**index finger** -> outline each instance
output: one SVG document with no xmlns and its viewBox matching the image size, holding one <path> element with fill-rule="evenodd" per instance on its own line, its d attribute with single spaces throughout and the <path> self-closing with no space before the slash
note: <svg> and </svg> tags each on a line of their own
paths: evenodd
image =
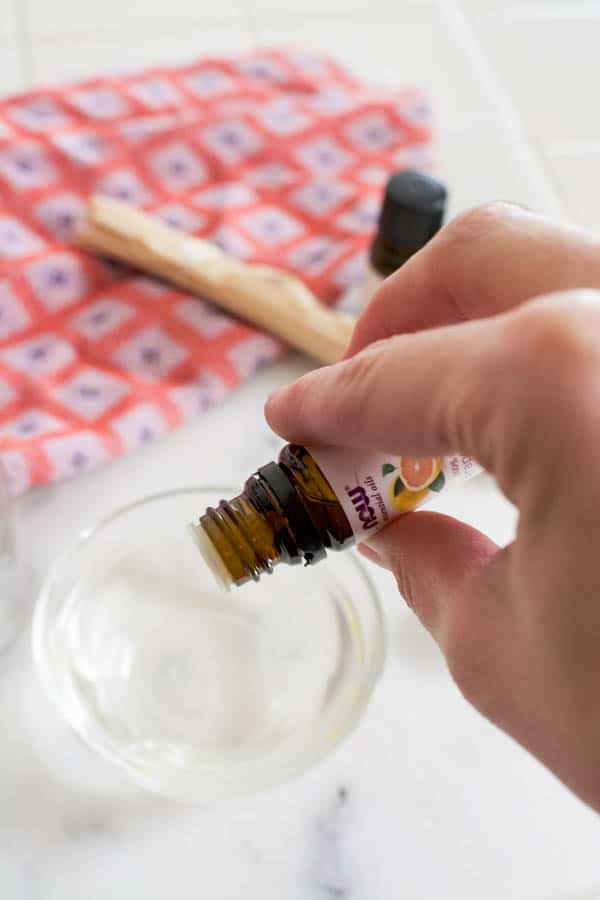
<svg viewBox="0 0 600 900">
<path fill-rule="evenodd" d="M 599 390 L 600 353 L 596 336 L 600 330 L 600 291 L 577 290 L 536 298 L 518 310 L 489 319 L 433 329 L 380 341 L 346 360 L 311 372 L 271 395 L 265 408 L 269 424 L 283 438 L 310 447 L 325 445 L 423 457 L 463 454 L 472 457 L 496 477 L 502 490 L 516 504 L 522 488 L 530 502 L 549 503 L 548 484 L 563 483 L 573 505 L 573 483 L 562 476 L 565 459 L 580 459 L 586 445 L 597 440 L 597 399 Z M 582 492 L 573 508 L 581 510 L 591 501 L 595 511 L 598 503 L 584 478 L 580 480 Z"/>
<path fill-rule="evenodd" d="M 473 322 L 394 337 L 371 345 L 350 359 L 309 372 L 291 385 L 280 389 L 270 396 L 265 409 L 268 422 L 275 431 L 288 440 L 308 446 L 321 444 L 424 456 L 444 455 L 457 450 L 478 458 L 479 442 L 488 446 L 484 436 L 485 428 L 475 424 L 481 412 L 486 419 L 496 409 L 490 398 L 500 380 L 498 343 L 502 344 L 498 334 L 499 323 Z"/>
</svg>

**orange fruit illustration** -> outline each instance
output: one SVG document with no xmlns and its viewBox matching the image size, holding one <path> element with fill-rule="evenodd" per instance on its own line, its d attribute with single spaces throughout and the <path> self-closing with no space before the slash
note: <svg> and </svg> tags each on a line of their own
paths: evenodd
<svg viewBox="0 0 600 900">
<path fill-rule="evenodd" d="M 436 478 L 441 470 L 441 461 L 439 458 L 419 457 L 400 457 L 398 463 L 398 471 L 404 485 L 408 491 L 419 492 L 430 485 Z"/>
<path fill-rule="evenodd" d="M 390 484 L 389 495 L 392 506 L 397 512 L 404 513 L 412 511 L 421 505 L 430 493 L 431 485 L 434 485 L 433 490 L 441 489 L 443 483 L 442 466 L 443 462 L 441 458 L 400 457 L 396 466 L 388 463 L 383 468 L 382 474 L 386 475 L 396 473 Z M 440 489 L 435 483 L 441 480 Z"/>
</svg>

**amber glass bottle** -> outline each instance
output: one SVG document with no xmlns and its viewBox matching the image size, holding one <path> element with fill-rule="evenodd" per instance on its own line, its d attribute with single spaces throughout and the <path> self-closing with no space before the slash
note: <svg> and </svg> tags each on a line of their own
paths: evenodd
<svg viewBox="0 0 600 900">
<path fill-rule="evenodd" d="M 430 492 L 440 490 L 450 477 L 466 478 L 475 473 L 472 462 L 456 456 L 448 460 L 404 458 L 390 460 L 387 456 L 330 448 L 310 449 L 297 445 L 287 445 L 281 451 L 278 461 L 263 466 L 247 480 L 241 494 L 206 511 L 191 529 L 203 556 L 223 586 L 241 585 L 271 571 L 280 562 L 311 565 L 323 558 L 328 549 L 339 550 L 365 538 L 395 516 L 410 512 L 425 502 Z M 377 234 L 371 248 L 371 271 L 374 278 L 381 280 L 399 267 L 434 235 L 442 224 L 447 191 L 440 182 L 419 172 L 409 171 L 394 175 L 388 183 Z"/>
<path fill-rule="evenodd" d="M 281 451 L 278 462 L 272 462 L 262 467 L 247 480 L 240 495 L 228 501 L 221 501 L 217 507 L 207 509 L 193 529 L 202 551 L 221 582 L 239 585 L 270 571 L 278 562 L 312 564 L 325 556 L 326 549 L 341 549 L 355 541 L 351 525 L 335 493 L 309 451 L 298 445 L 286 445 Z"/>
<path fill-rule="evenodd" d="M 247 480 L 241 494 L 206 511 L 191 530 L 205 559 L 223 586 L 241 585 L 271 571 L 279 563 L 312 565 L 325 557 L 327 550 L 339 550 L 365 539 L 392 519 L 416 509 L 453 479 L 465 480 L 477 473 L 478 467 L 467 457 L 455 456 L 440 458 L 395 457 L 385 454 L 329 447 L 308 449 L 291 443 L 282 449 L 278 461 L 263 466 Z"/>
</svg>

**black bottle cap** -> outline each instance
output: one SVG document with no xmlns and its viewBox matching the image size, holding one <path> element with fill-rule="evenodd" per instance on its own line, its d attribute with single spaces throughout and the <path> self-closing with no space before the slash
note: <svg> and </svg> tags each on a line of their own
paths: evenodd
<svg viewBox="0 0 600 900">
<path fill-rule="evenodd" d="M 325 557 L 326 553 L 322 540 L 309 515 L 299 498 L 292 483 L 278 463 L 272 462 L 258 469 L 258 474 L 267 484 L 285 513 L 292 533 L 281 535 L 291 559 L 300 554 L 306 565 L 311 565 Z"/>
<path fill-rule="evenodd" d="M 387 183 L 383 205 L 379 220 L 379 232 L 386 241 L 393 245 L 403 246 L 407 244 L 423 246 L 440 230 L 443 220 L 447 195 L 447 190 L 441 182 L 426 174 L 413 170 L 408 170 L 392 175 Z"/>
</svg>

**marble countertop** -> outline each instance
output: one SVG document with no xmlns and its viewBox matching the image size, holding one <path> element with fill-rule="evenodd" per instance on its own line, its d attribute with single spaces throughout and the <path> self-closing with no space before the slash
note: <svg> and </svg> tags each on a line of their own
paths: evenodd
<svg viewBox="0 0 600 900">
<path fill-rule="evenodd" d="M 375 573 L 385 611 L 389 643 L 386 667 L 356 734 L 306 776 L 269 794 L 210 810 L 181 806 L 139 791 L 90 754 L 61 722 L 38 683 L 31 661 L 28 633 L 4 662 L 0 677 L 3 735 L 0 744 L 0 896 L 5 900 L 121 900 L 177 900 L 253 898 L 284 900 L 389 900 L 428 898 L 512 898 L 588 900 L 600 896 L 600 821 L 528 755 L 471 709 L 451 683 L 436 647 L 407 610 L 387 575 Z M 219 408 L 155 445 L 80 479 L 32 492 L 18 501 L 21 538 L 37 580 L 60 550 L 84 527 L 123 503 L 149 493 L 192 484 L 240 483 L 250 472 L 275 454 L 278 444 L 263 422 L 262 405 L 269 389 L 303 371 L 305 363 L 296 356 L 260 373 Z M 500 542 L 511 539 L 515 514 L 485 475 L 444 499 L 444 508 L 478 525 Z"/>
</svg>

